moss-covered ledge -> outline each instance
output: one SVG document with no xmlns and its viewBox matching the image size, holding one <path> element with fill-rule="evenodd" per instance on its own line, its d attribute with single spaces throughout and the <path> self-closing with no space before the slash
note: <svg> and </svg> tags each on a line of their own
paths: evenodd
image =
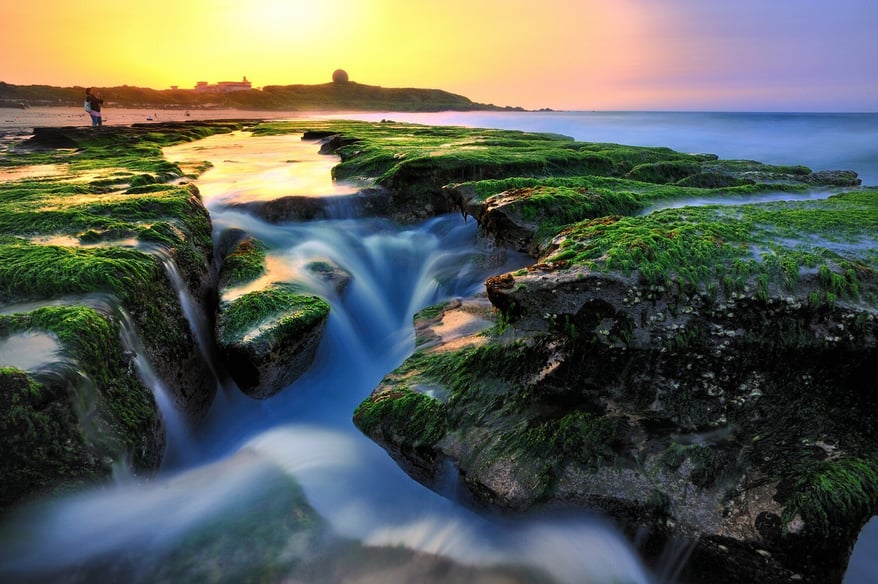
<svg viewBox="0 0 878 584">
<path fill-rule="evenodd" d="M 217 338 L 220 355 L 241 390 L 254 397 L 265 398 L 275 394 L 298 378 L 312 362 L 324 331 L 330 308 L 328 303 L 320 297 L 308 294 L 293 285 L 275 284 L 269 287 L 249 292 L 221 305 L 217 321 Z"/>
<path fill-rule="evenodd" d="M 120 335 L 121 320 L 116 306 L 128 313 L 154 371 L 172 392 L 178 409 L 196 419 L 206 412 L 216 388 L 182 310 L 175 282 L 178 273 L 188 294 L 207 303 L 216 290 L 209 267 L 213 255 L 210 218 L 195 187 L 185 183 L 185 173 L 162 158 L 161 147 L 235 129 L 241 124 L 196 123 L 132 127 L 35 129 L 33 137 L 0 153 L 0 278 L 0 307 L 4 313 L 2 340 L 15 346 L 32 333 L 58 337 L 66 354 L 47 373 L 6 366 L 0 374 L 4 392 L 0 418 L 17 428 L 44 428 L 46 432 L 26 432 L 4 440 L 25 440 L 8 444 L 10 468 L 2 474 L 3 504 L 48 490 L 109 478 L 113 464 L 128 464 L 137 473 L 156 469 L 162 457 L 164 438 L 151 388 L 144 388 Z M 23 459 L 23 449 L 41 455 Z"/>
<path fill-rule="evenodd" d="M 135 473 L 154 471 L 163 457 L 164 435 L 152 392 L 142 384 L 132 363 L 132 356 L 119 343 L 120 323 L 109 315 L 85 306 L 45 306 L 27 313 L 0 316 L 0 339 L 14 342 L 16 335 L 47 334 L 58 341 L 61 354 L 60 361 L 51 362 L 35 371 L 26 371 L 13 367 L 0 368 L 0 477 L 0 508 L 48 490 L 68 489 L 108 476 L 114 464 L 129 463 Z"/>
<path fill-rule="evenodd" d="M 732 196 L 781 191 L 803 191 L 826 187 L 854 187 L 860 182 L 852 171 L 814 171 L 802 166 L 772 166 L 754 161 L 720 160 L 713 154 L 687 154 L 664 148 L 581 142 L 562 135 L 478 128 L 438 127 L 388 121 L 380 123 L 334 120 L 298 122 L 266 122 L 252 129 L 255 135 L 302 133 L 305 138 L 321 141 L 320 153 L 339 155 L 341 162 L 333 168 L 333 179 L 352 182 L 363 187 L 358 195 L 346 197 L 344 203 L 361 214 L 380 215 L 407 222 L 459 209 L 478 218 L 484 213 L 475 209 L 489 196 L 511 189 L 555 189 L 552 211 L 561 211 L 557 220 L 564 218 L 571 222 L 612 213 L 630 214 L 640 210 L 652 200 L 727 193 Z M 289 196 L 275 201 L 247 203 L 242 206 L 272 222 L 326 217 L 327 208 L 340 201 L 323 201 Z M 546 217 L 545 210 L 534 209 L 532 214 Z M 539 192 L 543 204 L 549 192 Z M 479 194 L 474 197 L 470 187 L 474 185 Z M 494 236 L 502 231 L 489 229 Z"/>
</svg>

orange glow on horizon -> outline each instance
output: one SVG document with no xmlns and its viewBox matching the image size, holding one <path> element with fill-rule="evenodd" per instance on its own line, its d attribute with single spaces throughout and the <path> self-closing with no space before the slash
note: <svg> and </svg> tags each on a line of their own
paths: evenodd
<svg viewBox="0 0 878 584">
<path fill-rule="evenodd" d="M 735 96 L 747 100 L 793 99 L 819 92 L 876 99 L 873 82 L 859 71 L 829 83 L 809 80 L 809 64 L 798 58 L 804 49 L 818 59 L 828 45 L 812 39 L 749 38 L 734 27 L 748 27 L 759 20 L 732 6 L 677 0 L 659 3 L 642 0 L 418 0 L 235 0 L 133 0 L 100 3 L 86 10 L 76 0 L 33 0 L 0 4 L 0 54 L 4 55 L 0 81 L 20 85 L 100 86 L 193 87 L 197 81 L 236 81 L 246 76 L 255 86 L 328 83 L 335 68 L 344 68 L 355 82 L 388 87 L 436 88 L 462 94 L 478 102 L 534 108 L 577 109 L 662 109 L 734 101 Z M 868 8 L 832 8 L 836 13 L 846 11 L 844 26 L 878 13 L 862 0 L 850 0 Z M 878 46 L 874 40 L 858 40 L 853 55 L 867 54 Z M 817 0 L 803 0 L 803 20 L 809 10 L 823 10 Z M 822 67 L 832 75 L 847 59 L 836 58 Z M 800 68 L 801 79 L 785 79 L 794 67 Z"/>
</svg>

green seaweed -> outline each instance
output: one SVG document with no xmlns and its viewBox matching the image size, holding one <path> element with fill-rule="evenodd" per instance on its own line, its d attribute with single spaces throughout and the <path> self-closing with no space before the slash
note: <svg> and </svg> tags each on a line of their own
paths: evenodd
<svg viewBox="0 0 878 584">
<path fill-rule="evenodd" d="M 364 401 L 356 408 L 353 419 L 358 428 L 368 435 L 382 434 L 403 436 L 406 446 L 417 448 L 432 448 L 447 432 L 446 407 L 441 401 L 421 393 L 405 388 L 391 390 L 388 394 L 380 394 Z"/>
<path fill-rule="evenodd" d="M 25 241 L 5 238 L 0 243 L 0 301 L 18 298 L 48 298 L 58 295 L 100 291 L 113 292 L 123 298 L 127 296 L 129 291 L 155 279 L 158 269 L 155 259 L 137 250 L 113 247 L 101 248 L 73 248 L 49 245 L 37 245 Z"/>
<path fill-rule="evenodd" d="M 876 257 L 873 247 L 860 244 L 864 234 L 878 228 L 878 198 L 873 190 L 839 194 L 824 200 L 770 203 L 727 207 L 713 206 L 668 209 L 645 216 L 583 221 L 564 231 L 565 239 L 548 261 L 585 265 L 594 270 L 615 270 L 627 274 L 637 271 L 648 285 L 682 284 L 695 288 L 712 281 L 722 282 L 728 290 L 740 292 L 749 281 L 766 288 L 771 284 L 794 291 L 804 271 L 817 270 L 825 290 L 835 296 L 858 297 L 875 289 L 875 275 L 871 265 Z"/>
<path fill-rule="evenodd" d="M 258 334 L 260 328 L 270 323 L 274 329 L 280 331 L 286 336 L 297 337 L 312 329 L 316 323 L 327 318 L 329 311 L 329 304 L 320 297 L 304 294 L 295 286 L 275 285 L 266 289 L 250 292 L 234 300 L 221 312 L 218 324 L 218 338 L 221 343 L 228 345 L 238 342 L 248 334 Z"/>
<path fill-rule="evenodd" d="M 0 303 L 67 298 L 57 306 L 45 306 L 26 313 L 0 316 L 0 335 L 32 330 L 46 331 L 59 339 L 67 356 L 77 365 L 55 364 L 57 372 L 33 374 L 3 370 L 2 385 L 13 388 L 0 410 L 13 451 L 34 453 L 26 459 L 17 458 L 3 477 L 4 505 L 46 489 L 67 488 L 109 476 L 113 462 L 125 461 L 137 472 L 155 470 L 161 458 L 160 422 L 152 392 L 143 386 L 121 344 L 118 320 L 79 303 L 76 296 L 96 293 L 111 304 L 120 304 L 130 313 L 153 362 L 163 365 L 184 358 L 197 371 L 197 364 L 191 360 L 194 342 L 156 249 L 175 261 L 191 290 L 199 289 L 212 253 L 210 218 L 193 185 L 160 184 L 183 176 L 178 166 L 162 158 L 161 147 L 239 128 L 241 124 L 178 124 L 147 131 L 142 128 L 37 128 L 33 139 L 0 155 L 0 169 L 45 164 L 46 177 L 0 181 L 0 292 Z M 133 238 L 145 244 L 136 249 L 121 246 L 119 241 Z M 195 396 L 202 389 L 192 386 L 182 393 Z"/>
<path fill-rule="evenodd" d="M 784 525 L 789 525 L 798 515 L 804 522 L 806 532 L 825 540 L 837 537 L 847 537 L 858 532 L 878 504 L 878 463 L 874 457 L 870 459 L 860 458 L 848 458 L 821 462 L 805 473 L 796 481 L 793 493 L 785 505 L 782 517 Z"/>
<path fill-rule="evenodd" d="M 220 278 L 220 287 L 235 286 L 253 281 L 265 273 L 265 264 L 266 246 L 262 242 L 249 238 L 242 241 L 224 258 Z"/>
<path fill-rule="evenodd" d="M 132 371 L 121 347 L 118 322 L 92 309 L 82 306 L 48 306 L 26 313 L 0 316 L 0 336 L 35 330 L 48 332 L 57 338 L 65 351 L 83 371 L 81 376 L 52 373 L 29 374 L 10 368 L 0 368 L 0 440 L 4 453 L 0 485 L 0 507 L 47 489 L 66 489 L 96 480 L 110 472 L 110 464 L 115 461 L 129 461 L 136 470 L 154 470 L 161 455 L 153 442 L 159 422 L 153 396 Z"/>
</svg>

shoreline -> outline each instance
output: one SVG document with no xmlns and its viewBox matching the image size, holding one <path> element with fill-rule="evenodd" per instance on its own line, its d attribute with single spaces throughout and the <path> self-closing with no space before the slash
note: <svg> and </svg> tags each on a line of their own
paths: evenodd
<svg viewBox="0 0 878 584">
<path fill-rule="evenodd" d="M 170 122 L 241 119 L 267 120 L 293 119 L 326 114 L 322 112 L 278 111 L 226 109 L 199 109 L 119 108 L 109 107 L 105 109 L 104 125 L 111 126 L 131 125 L 137 123 Z M 42 106 L 24 109 L 12 108 L 0 108 L 0 133 L 8 133 L 15 130 L 31 129 L 38 127 L 91 126 L 90 116 L 81 107 L 49 106 Z"/>
</svg>

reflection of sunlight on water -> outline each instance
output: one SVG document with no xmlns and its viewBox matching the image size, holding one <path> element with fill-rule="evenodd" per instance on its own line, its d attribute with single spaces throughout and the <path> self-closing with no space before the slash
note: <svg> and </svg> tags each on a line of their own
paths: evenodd
<svg viewBox="0 0 878 584">
<path fill-rule="evenodd" d="M 229 134 L 216 135 L 196 142 L 165 148 L 164 154 L 171 162 L 194 164 L 209 159 L 214 166 L 198 178 L 199 189 L 207 206 L 257 200 L 269 200 L 284 196 L 334 196 L 355 194 L 358 189 L 351 185 L 334 182 L 331 178 L 331 169 L 340 161 L 336 155 L 318 155 L 319 143 L 314 141 L 303 141 L 300 134 L 255 137 L 247 132 L 233 132 Z"/>
<path fill-rule="evenodd" d="M 61 346 L 55 337 L 46 333 L 32 332 L 26 332 L 11 335 L 0 339 L 0 366 L 9 366 L 28 371 L 36 370 L 50 363 L 57 361 Z"/>
<path fill-rule="evenodd" d="M 0 169 L 0 183 L 35 178 L 47 178 L 61 176 L 67 173 L 67 165 L 55 164 L 43 164 L 39 165 L 20 166 L 10 168 Z"/>
<path fill-rule="evenodd" d="M 67 235 L 43 235 L 32 237 L 28 240 L 35 244 L 63 247 L 80 247 L 84 248 L 93 247 L 113 247 L 142 248 L 147 249 L 153 247 L 152 244 L 145 244 L 134 238 L 118 239 L 111 239 L 92 242 L 83 242 L 78 238 Z"/>
</svg>

